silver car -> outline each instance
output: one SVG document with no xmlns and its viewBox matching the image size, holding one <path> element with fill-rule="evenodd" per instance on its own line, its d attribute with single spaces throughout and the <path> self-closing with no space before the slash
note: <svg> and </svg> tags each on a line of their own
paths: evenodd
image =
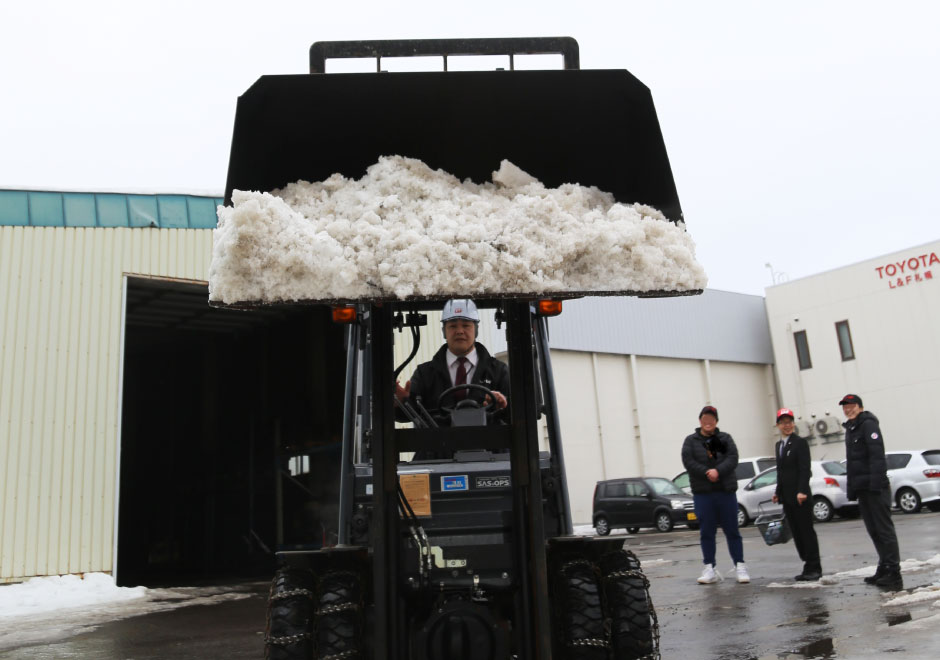
<svg viewBox="0 0 940 660">
<path fill-rule="evenodd" d="M 810 486 L 813 496 L 812 508 L 814 519 L 818 522 L 830 521 L 836 512 L 846 515 L 857 510 L 857 502 L 848 500 L 846 493 L 846 471 L 844 466 L 834 461 L 811 461 L 811 471 Z M 764 471 L 738 491 L 738 522 L 741 527 L 745 526 L 763 513 L 777 513 L 782 511 L 782 505 L 772 503 L 772 498 L 776 489 L 777 479 L 777 468 L 773 467 Z"/>
<path fill-rule="evenodd" d="M 777 460 L 773 457 L 746 457 L 740 459 L 735 471 L 739 489 L 745 485 L 758 474 L 770 467 L 775 466 Z M 687 471 L 683 471 L 672 480 L 683 492 L 692 495 L 689 476 Z"/>
<path fill-rule="evenodd" d="M 924 504 L 934 511 L 940 511 L 940 450 L 929 450 L 893 451 L 886 453 L 888 475 L 894 502 L 903 513 L 917 513 Z"/>
</svg>

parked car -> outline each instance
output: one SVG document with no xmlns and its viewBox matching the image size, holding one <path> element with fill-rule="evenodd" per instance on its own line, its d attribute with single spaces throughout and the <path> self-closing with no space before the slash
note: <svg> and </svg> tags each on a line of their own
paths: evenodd
<svg viewBox="0 0 940 660">
<path fill-rule="evenodd" d="M 744 458 L 740 458 L 736 471 L 739 489 L 745 485 L 758 474 L 771 467 L 776 466 L 776 461 L 774 457 L 748 457 Z M 688 473 L 684 471 L 673 479 L 673 482 L 684 492 L 691 494 L 691 490 L 689 480 Z"/>
<path fill-rule="evenodd" d="M 812 509 L 815 522 L 826 522 L 831 520 L 834 514 L 851 515 L 857 508 L 857 502 L 848 500 L 846 492 L 846 469 L 841 463 L 834 461 L 811 461 L 810 488 L 813 496 Z M 772 503 L 772 498 L 776 489 L 777 479 L 777 468 L 773 467 L 761 473 L 738 491 L 738 525 L 743 527 L 763 513 L 777 513 L 782 511 L 782 505 Z"/>
<path fill-rule="evenodd" d="M 684 493 L 669 479 L 658 477 L 641 477 L 616 479 L 596 482 L 593 501 L 593 525 L 598 535 L 607 536 L 613 528 L 625 528 L 632 534 L 644 527 L 653 527 L 662 532 L 669 532 L 676 523 L 684 523 L 693 528 L 697 526 L 692 497 Z"/>
<path fill-rule="evenodd" d="M 888 474 L 894 503 L 903 513 L 917 513 L 924 504 L 933 511 L 940 511 L 940 449 L 926 450 L 898 451 L 886 452 Z"/>
</svg>

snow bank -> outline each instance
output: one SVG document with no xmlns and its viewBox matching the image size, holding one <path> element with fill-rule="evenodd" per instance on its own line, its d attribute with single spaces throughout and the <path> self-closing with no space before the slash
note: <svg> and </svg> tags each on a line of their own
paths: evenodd
<svg viewBox="0 0 940 660">
<path fill-rule="evenodd" d="M 359 181 L 336 174 L 321 183 L 297 182 L 270 193 L 233 191 L 231 207 L 220 207 L 209 277 L 210 300 L 231 303 L 240 301 L 345 300 L 583 292 L 681 292 L 705 288 L 706 276 L 694 257 L 694 244 L 682 226 L 669 222 L 661 212 L 641 204 L 623 205 L 596 188 L 570 184 L 550 189 L 506 160 L 488 183 L 461 182 L 451 174 L 432 169 L 419 160 L 393 156 L 380 158 Z"/>
<path fill-rule="evenodd" d="M 774 582 L 767 585 L 766 587 L 781 588 L 813 589 L 838 584 L 844 581 L 867 577 L 875 573 L 876 566 L 868 566 L 821 576 L 820 581 L 810 582 L 786 582 L 782 583 Z M 901 573 L 915 573 L 940 567 L 940 553 L 924 560 L 909 558 L 900 562 Z"/>
<path fill-rule="evenodd" d="M 0 586 L 0 618 L 25 616 L 63 609 L 85 607 L 147 597 L 147 589 L 143 587 L 126 588 L 116 586 L 112 577 L 102 573 L 89 573 L 82 575 L 69 575 L 33 578 L 23 583 Z"/>
<path fill-rule="evenodd" d="M 889 600 L 882 604 L 883 607 L 891 607 L 901 605 L 907 605 L 934 601 L 933 605 L 940 607 L 940 584 L 935 584 L 924 587 L 916 588 L 913 591 L 902 596 L 894 596 L 893 593 Z"/>
</svg>

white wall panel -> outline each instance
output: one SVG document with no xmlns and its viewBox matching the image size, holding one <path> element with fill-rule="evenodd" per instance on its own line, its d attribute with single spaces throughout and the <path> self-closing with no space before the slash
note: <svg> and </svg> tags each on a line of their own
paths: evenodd
<svg viewBox="0 0 940 660">
<path fill-rule="evenodd" d="M 657 476 L 671 478 L 682 471 L 681 449 L 684 438 L 696 429 L 699 410 L 707 403 L 716 405 L 720 412 L 720 426 L 732 434 L 743 455 L 765 455 L 772 450 L 772 416 L 777 395 L 770 365 L 596 354 L 584 352 L 553 350 L 552 354 L 573 519 L 577 523 L 591 523 L 593 490 L 597 480 L 631 476 Z"/>
<path fill-rule="evenodd" d="M 0 226 L 0 497 L 0 582 L 17 581 L 29 576 L 112 570 L 119 416 L 123 278 L 125 273 L 206 281 L 211 252 L 211 230 L 40 227 Z"/>
</svg>

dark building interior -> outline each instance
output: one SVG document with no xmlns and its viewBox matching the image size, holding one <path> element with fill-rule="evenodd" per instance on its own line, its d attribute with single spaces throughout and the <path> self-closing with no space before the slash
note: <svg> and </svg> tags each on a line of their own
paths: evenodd
<svg viewBox="0 0 940 660">
<path fill-rule="evenodd" d="M 181 585 L 272 575 L 276 549 L 319 547 L 335 543 L 345 361 L 342 326 L 334 325 L 327 307 L 267 307 L 252 311 L 209 308 L 206 284 L 131 277 L 127 287 L 117 559 L 117 578 L 119 585 Z"/>
</svg>

